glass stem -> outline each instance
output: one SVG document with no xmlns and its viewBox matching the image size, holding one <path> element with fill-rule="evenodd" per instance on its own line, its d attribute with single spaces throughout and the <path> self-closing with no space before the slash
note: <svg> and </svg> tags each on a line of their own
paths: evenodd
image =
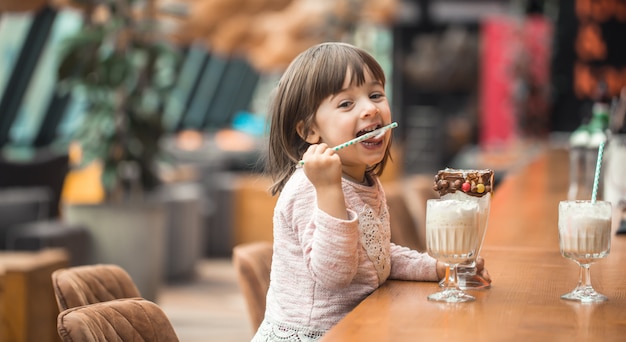
<svg viewBox="0 0 626 342">
<path fill-rule="evenodd" d="M 457 282 L 458 284 L 457 271 L 457 264 L 448 264 L 448 267 L 446 271 L 446 278 L 447 280 L 444 285 L 444 290 L 448 290 L 457 289 L 458 287 Z"/>
<path fill-rule="evenodd" d="M 590 265 L 588 264 L 582 264 L 580 268 L 580 272 L 579 279 L 578 287 L 588 288 L 592 288 L 590 270 Z"/>
</svg>

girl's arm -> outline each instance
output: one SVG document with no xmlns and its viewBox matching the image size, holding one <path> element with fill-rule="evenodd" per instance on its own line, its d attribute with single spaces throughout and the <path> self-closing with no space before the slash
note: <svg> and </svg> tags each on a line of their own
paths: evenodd
<svg viewBox="0 0 626 342">
<path fill-rule="evenodd" d="M 406 247 L 399 246 L 392 243 L 390 252 L 391 256 L 391 272 L 389 278 L 392 279 L 420 281 L 437 281 L 441 279 L 445 276 L 445 269 L 444 264 L 431 257 L 426 253 L 421 253 L 415 250 L 410 249 Z"/>
<path fill-rule="evenodd" d="M 297 170 L 292 179 L 283 191 L 277 206 L 278 214 L 275 218 L 275 240 L 286 241 L 297 244 L 303 258 L 304 266 L 317 283 L 326 288 L 339 288 L 347 286 L 355 276 L 358 268 L 359 258 L 358 248 L 359 244 L 358 218 L 355 212 L 347 209 L 343 209 L 347 219 L 340 219 L 319 207 L 318 202 L 324 202 L 319 199 L 314 187 L 306 176 Z"/>
<path fill-rule="evenodd" d="M 311 145 L 303 157 L 306 161 L 303 167 L 305 174 L 314 187 L 317 195 L 317 205 L 319 209 L 328 214 L 339 219 L 348 219 L 348 215 L 342 186 L 342 166 L 340 157 L 324 143 L 317 145 Z"/>
<path fill-rule="evenodd" d="M 304 257 L 308 260 L 309 269 L 313 276 L 319 281 L 321 285 L 328 289 L 341 288 L 349 285 L 352 281 L 357 273 L 359 262 L 359 255 L 358 250 L 359 242 L 358 219 L 355 213 L 349 211 L 348 220 L 339 220 L 317 208 L 314 221 L 308 232 L 313 234 L 310 242 L 310 253 Z"/>
</svg>

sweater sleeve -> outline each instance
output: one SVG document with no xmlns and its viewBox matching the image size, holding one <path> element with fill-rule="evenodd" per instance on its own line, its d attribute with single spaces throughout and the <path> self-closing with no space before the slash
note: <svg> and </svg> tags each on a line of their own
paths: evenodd
<svg viewBox="0 0 626 342">
<path fill-rule="evenodd" d="M 302 240 L 305 260 L 312 275 L 322 286 L 328 289 L 342 288 L 349 285 L 357 272 L 359 263 L 358 244 L 359 239 L 358 220 L 357 214 L 349 210 L 349 220 L 340 220 L 315 207 L 312 221 L 308 226 Z"/>
<path fill-rule="evenodd" d="M 436 259 L 433 258 L 426 253 L 421 253 L 415 250 L 400 246 L 392 243 L 390 252 L 391 254 L 391 268 L 390 279 L 421 281 L 437 281 L 438 279 L 436 271 Z"/>
<path fill-rule="evenodd" d="M 284 232 L 284 229 L 291 230 L 301 249 L 304 265 L 316 284 L 328 289 L 334 289 L 346 287 L 350 284 L 357 273 L 359 262 L 359 241 L 358 216 L 355 211 L 348 209 L 348 220 L 339 219 L 328 214 L 317 207 L 314 189 L 304 174 L 298 174 L 283 192 L 285 201 L 279 201 L 277 209 L 284 215 L 284 226 L 280 223 L 278 229 Z M 282 240 L 284 235 L 275 231 L 275 238 Z"/>
</svg>

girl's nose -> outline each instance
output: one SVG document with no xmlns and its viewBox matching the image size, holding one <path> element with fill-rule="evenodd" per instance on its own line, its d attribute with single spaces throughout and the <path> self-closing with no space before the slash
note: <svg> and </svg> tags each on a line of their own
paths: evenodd
<svg viewBox="0 0 626 342">
<path fill-rule="evenodd" d="M 362 111 L 362 115 L 363 117 L 367 117 L 371 116 L 376 115 L 379 111 L 378 107 L 374 104 L 368 102 L 365 106 Z"/>
</svg>

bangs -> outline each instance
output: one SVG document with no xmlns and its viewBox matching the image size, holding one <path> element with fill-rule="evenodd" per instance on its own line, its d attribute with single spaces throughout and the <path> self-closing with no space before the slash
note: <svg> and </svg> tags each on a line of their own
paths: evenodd
<svg viewBox="0 0 626 342">
<path fill-rule="evenodd" d="M 326 45 L 322 44 L 316 61 L 310 70 L 312 78 L 316 80 L 313 89 L 314 97 L 321 99 L 338 93 L 343 89 L 346 76 L 349 76 L 349 84 L 359 86 L 364 85 L 366 73 L 370 73 L 373 78 L 384 86 L 386 81 L 384 73 L 377 61 L 367 53 L 341 44 Z"/>
</svg>

